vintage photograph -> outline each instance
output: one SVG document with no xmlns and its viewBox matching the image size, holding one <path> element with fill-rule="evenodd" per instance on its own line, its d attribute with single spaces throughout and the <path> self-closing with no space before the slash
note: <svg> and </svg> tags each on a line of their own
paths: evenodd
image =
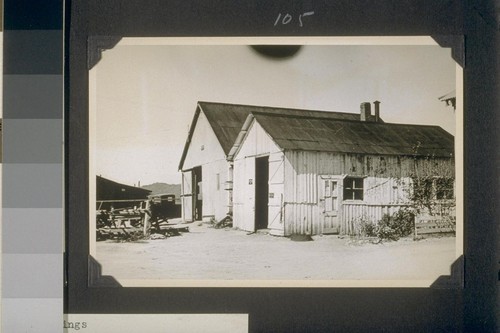
<svg viewBox="0 0 500 333">
<path fill-rule="evenodd" d="M 371 286 L 430 286 L 438 277 L 450 275 L 450 267 L 462 253 L 462 75 L 448 48 L 441 47 L 430 37 L 397 38 L 123 38 L 112 48 L 102 52 L 100 60 L 89 70 L 90 102 L 90 171 L 90 253 L 102 267 L 103 274 L 112 276 L 124 286 L 296 286 L 300 287 Z"/>
</svg>

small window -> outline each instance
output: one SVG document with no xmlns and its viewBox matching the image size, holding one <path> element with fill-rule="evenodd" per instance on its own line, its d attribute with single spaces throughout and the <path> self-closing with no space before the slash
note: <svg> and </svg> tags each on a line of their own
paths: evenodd
<svg viewBox="0 0 500 333">
<path fill-rule="evenodd" d="M 454 199 L 454 178 L 434 177 L 436 178 L 414 179 L 413 184 L 414 197 L 419 198 L 426 200 L 437 200 Z"/>
<path fill-rule="evenodd" d="M 220 175 L 218 172 L 216 175 L 216 190 L 219 191 L 220 189 Z"/>
<path fill-rule="evenodd" d="M 330 182 L 331 181 L 327 180 L 325 182 L 325 197 L 330 197 L 331 195 L 330 186 Z"/>
<path fill-rule="evenodd" d="M 435 187 L 436 199 L 453 199 L 453 179 L 451 178 L 437 178 L 435 181 Z"/>
<path fill-rule="evenodd" d="M 364 192 L 363 183 L 364 182 L 363 178 L 346 177 L 344 180 L 344 190 L 343 192 L 344 196 L 343 200 L 363 200 L 363 190 Z"/>
</svg>

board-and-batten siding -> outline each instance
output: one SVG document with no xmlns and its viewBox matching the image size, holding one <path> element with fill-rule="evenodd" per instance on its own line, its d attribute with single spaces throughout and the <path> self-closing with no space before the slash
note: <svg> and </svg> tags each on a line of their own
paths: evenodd
<svg viewBox="0 0 500 333">
<path fill-rule="evenodd" d="M 202 207 L 203 217 L 212 217 L 219 221 L 226 216 L 229 210 L 228 192 L 225 188 L 225 184 L 227 180 L 227 172 L 228 164 L 226 160 L 220 160 L 202 165 L 202 196 L 203 200 Z"/>
<path fill-rule="evenodd" d="M 182 214 L 181 214 L 183 221 L 189 222 L 193 222 L 193 208 L 192 202 L 193 198 L 192 187 L 192 173 L 193 172 L 189 171 L 182 172 L 181 195 Z"/>
<path fill-rule="evenodd" d="M 283 234 L 283 213 L 282 209 L 283 195 L 284 169 L 284 159 L 283 154 L 279 148 L 257 122 L 253 122 L 249 129 L 245 139 L 234 159 L 233 200 L 233 226 L 240 229 L 248 231 L 255 231 L 255 161 L 257 157 L 265 156 L 269 156 L 269 191 L 268 214 L 268 227 L 272 233 L 279 234 Z"/>
<path fill-rule="evenodd" d="M 271 229 L 271 233 L 278 235 L 284 235 L 284 212 L 283 208 L 284 204 L 284 183 L 285 179 L 284 172 L 284 154 L 280 151 L 274 152 L 269 155 L 269 186 L 268 219 L 268 228 Z"/>
<path fill-rule="evenodd" d="M 319 219 L 320 221 L 320 209 L 318 203 L 318 165 L 319 161 L 314 153 L 298 151 L 289 151 L 285 152 L 284 175 L 285 173 L 284 193 L 284 205 L 285 235 L 298 234 L 317 234 L 321 233 Z"/>
<path fill-rule="evenodd" d="M 255 172 L 255 163 L 254 159 L 248 158 L 243 158 L 234 161 L 233 188 L 233 227 L 243 230 L 250 231 L 254 231 L 254 223 L 253 219 L 254 213 L 254 202 L 255 184 L 249 182 L 249 179 L 253 179 Z"/>
<path fill-rule="evenodd" d="M 352 235 L 359 234 L 359 224 L 357 223 L 361 219 L 365 219 L 368 221 L 380 221 L 384 214 L 392 214 L 403 208 L 407 208 L 409 205 L 405 203 L 383 204 L 375 204 L 356 202 L 351 202 L 343 203 L 340 225 L 340 234 L 345 234 Z"/>
<path fill-rule="evenodd" d="M 228 179 L 228 171 L 229 165 L 224 152 L 204 113 L 200 112 L 182 168 L 183 174 L 182 194 L 183 212 L 183 219 L 187 221 L 191 221 L 192 210 L 190 201 L 192 200 L 191 191 L 191 169 L 195 167 L 201 166 L 202 170 L 202 198 L 203 202 L 202 215 L 208 217 L 213 217 L 217 220 L 224 218 L 228 211 L 229 200 L 227 190 L 225 190 L 225 183 Z"/>
<path fill-rule="evenodd" d="M 378 221 L 386 213 L 391 214 L 403 207 L 407 207 L 407 198 L 408 192 L 406 188 L 410 182 L 410 178 L 414 176 L 431 176 L 454 177 L 454 163 L 452 158 L 418 158 L 399 156 L 388 156 L 341 154 L 323 152 L 285 151 L 284 209 L 285 229 L 285 235 L 297 233 L 322 234 L 322 229 L 318 193 L 319 175 L 338 175 L 361 176 L 365 177 L 364 186 L 364 201 L 342 201 L 339 206 L 340 226 L 340 234 L 352 234 L 354 226 L 353 221 L 358 218 L 365 217 Z M 339 190 L 342 194 L 342 182 L 339 182 Z"/>
<path fill-rule="evenodd" d="M 432 176 L 437 175 L 445 177 L 454 177 L 454 163 L 452 158 L 417 158 L 401 156 L 388 156 L 366 155 L 346 154 L 323 152 L 295 151 L 286 151 L 285 156 L 290 162 L 290 166 L 297 169 L 298 173 L 314 173 L 318 175 L 340 175 L 345 174 L 353 176 L 367 176 L 389 178 L 396 178 L 411 177 L 415 175 L 422 176 Z"/>
<path fill-rule="evenodd" d="M 191 169 L 195 167 L 211 163 L 215 161 L 226 160 L 225 154 L 212 128 L 203 112 L 200 112 L 189 145 L 182 167 L 183 171 Z"/>
</svg>

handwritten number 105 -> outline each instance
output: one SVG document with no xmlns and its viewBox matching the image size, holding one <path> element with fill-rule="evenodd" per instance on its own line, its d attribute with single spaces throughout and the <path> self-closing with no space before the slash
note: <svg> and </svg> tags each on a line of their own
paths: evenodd
<svg viewBox="0 0 500 333">
<path fill-rule="evenodd" d="M 274 26 L 276 26 L 279 24 L 286 25 L 292 22 L 293 18 L 289 13 L 287 13 L 284 15 L 283 16 L 280 12 L 276 20 L 275 21 Z M 298 16 L 299 26 L 302 27 L 303 25 L 303 23 L 302 18 L 308 16 L 314 15 L 314 11 L 309 11 L 311 12 L 306 12 Z"/>
</svg>

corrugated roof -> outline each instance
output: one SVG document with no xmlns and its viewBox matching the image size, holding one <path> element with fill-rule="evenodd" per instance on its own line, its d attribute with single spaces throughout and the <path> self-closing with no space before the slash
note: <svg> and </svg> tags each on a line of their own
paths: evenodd
<svg viewBox="0 0 500 333">
<path fill-rule="evenodd" d="M 367 121 L 360 121 L 360 113 L 353 113 L 297 109 L 233 104 L 199 101 L 184 148 L 179 166 L 181 170 L 200 111 L 205 114 L 224 152 L 227 156 L 234 144 L 247 117 L 252 114 L 259 118 L 260 122 L 274 139 L 278 145 L 284 149 L 380 154 L 416 155 L 453 156 L 454 141 L 451 135 L 439 127 L 414 125 L 385 124 L 381 118 L 377 123 L 374 116 L 370 115 Z"/>
<path fill-rule="evenodd" d="M 207 102 L 198 102 L 199 105 L 206 116 L 214 131 L 226 155 L 228 154 L 236 139 L 247 117 L 251 113 L 259 113 L 283 115 L 312 117 L 324 119 L 340 119 L 358 121 L 360 120 L 360 113 L 352 113 L 308 110 L 284 108 L 246 105 L 231 104 Z M 370 116 L 369 120 L 373 120 L 375 116 Z"/>
<path fill-rule="evenodd" d="M 251 112 L 256 120 L 281 148 L 287 150 L 298 150 L 319 151 L 366 154 L 397 155 L 407 155 L 449 157 L 454 156 L 454 137 L 443 129 L 437 126 L 380 123 L 318 117 L 272 114 L 261 112 Z"/>
</svg>

